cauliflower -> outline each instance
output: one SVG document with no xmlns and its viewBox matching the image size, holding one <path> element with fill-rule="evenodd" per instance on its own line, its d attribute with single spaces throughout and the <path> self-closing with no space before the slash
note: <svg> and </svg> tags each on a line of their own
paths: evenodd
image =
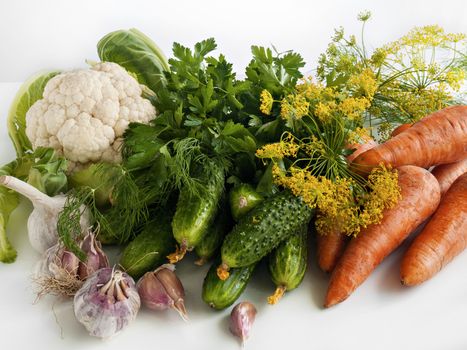
<svg viewBox="0 0 467 350">
<path fill-rule="evenodd" d="M 33 104 L 26 114 L 26 133 L 34 149 L 41 147 L 50 147 L 55 149 L 71 162 L 69 170 L 76 170 L 90 163 L 102 161 L 116 163 L 121 162 L 121 155 L 120 148 L 123 134 L 130 122 L 147 123 L 155 117 L 156 111 L 149 100 L 142 97 L 143 87 L 123 68 L 117 64 L 109 62 L 96 63 L 92 68 L 72 71 L 60 74 L 51 79 L 45 87 L 42 98 Z"/>
</svg>

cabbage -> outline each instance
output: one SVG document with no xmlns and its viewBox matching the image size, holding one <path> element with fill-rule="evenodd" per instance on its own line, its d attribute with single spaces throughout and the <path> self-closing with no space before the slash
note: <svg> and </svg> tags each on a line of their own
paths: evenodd
<svg viewBox="0 0 467 350">
<path fill-rule="evenodd" d="M 37 100 L 41 99 L 45 86 L 49 80 L 61 72 L 55 71 L 44 71 L 38 73 L 31 77 L 21 86 L 14 99 L 10 108 L 7 123 L 8 133 L 14 145 L 16 152 L 18 158 L 23 156 L 27 152 L 32 150 L 31 144 L 25 133 L 26 125 L 25 115 L 29 109 Z"/>
<path fill-rule="evenodd" d="M 131 73 L 135 75 L 139 83 L 144 85 L 153 91 L 157 91 L 161 88 L 165 87 L 166 83 L 164 72 L 170 70 L 167 59 L 161 50 L 151 39 L 141 32 L 134 28 L 127 30 L 118 30 L 110 33 L 105 36 L 98 42 L 97 47 L 99 58 L 103 61 L 107 61 L 117 63 Z"/>
</svg>

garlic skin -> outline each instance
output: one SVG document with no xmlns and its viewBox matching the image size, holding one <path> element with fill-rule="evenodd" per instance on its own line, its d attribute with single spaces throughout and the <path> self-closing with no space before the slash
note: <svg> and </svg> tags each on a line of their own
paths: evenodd
<svg viewBox="0 0 467 350">
<path fill-rule="evenodd" d="M 95 233 L 90 230 L 89 229 L 86 235 L 80 245 L 80 247 L 85 253 L 87 257 L 86 261 L 79 262 L 79 266 L 77 272 L 80 279 L 84 280 L 91 275 L 96 271 L 102 268 L 109 267 L 109 261 L 107 257 L 102 248 L 101 242 L 97 240 Z"/>
<path fill-rule="evenodd" d="M 29 199 L 33 203 L 34 208 L 29 217 L 27 225 L 29 240 L 33 248 L 40 253 L 44 253 L 49 248 L 56 244 L 58 240 L 57 224 L 59 213 L 63 210 L 67 197 L 64 195 L 59 195 L 52 197 L 48 196 L 29 184 L 14 177 L 5 175 L 0 177 L 0 184 L 19 193 Z M 87 229 L 90 225 L 90 215 L 88 210 L 83 210 L 84 212 L 80 219 L 80 224 L 83 231 Z"/>
<path fill-rule="evenodd" d="M 243 347 L 245 341 L 247 340 L 250 334 L 251 329 L 255 319 L 257 311 L 255 307 L 252 303 L 246 301 L 238 304 L 232 309 L 230 317 L 230 330 L 232 334 L 240 338 Z"/>
<path fill-rule="evenodd" d="M 80 261 L 75 254 L 67 250 L 60 241 L 46 251 L 42 259 L 36 265 L 34 280 L 38 286 L 38 296 L 49 294 L 63 296 L 67 297 L 74 296 L 76 292 L 82 285 L 84 280 L 96 271 L 105 267 L 109 267 L 109 261 L 101 246 L 100 242 L 96 238 L 94 233 L 90 229 L 80 244 L 80 246 L 86 256 L 86 261 Z"/>
<path fill-rule="evenodd" d="M 140 308 L 141 302 L 133 279 L 127 274 L 121 271 L 110 268 L 104 268 L 97 271 L 87 279 L 74 298 L 74 312 L 77 319 L 88 331 L 90 335 L 104 339 L 112 337 L 120 332 L 134 320 Z"/>
<path fill-rule="evenodd" d="M 150 309 L 155 310 L 164 310 L 170 308 L 175 309 L 184 320 L 187 320 L 188 318 L 184 303 L 185 294 L 183 285 L 175 273 L 175 266 L 172 264 L 164 264 L 152 272 L 148 272 L 140 278 L 137 284 L 137 288 L 143 304 Z"/>
</svg>

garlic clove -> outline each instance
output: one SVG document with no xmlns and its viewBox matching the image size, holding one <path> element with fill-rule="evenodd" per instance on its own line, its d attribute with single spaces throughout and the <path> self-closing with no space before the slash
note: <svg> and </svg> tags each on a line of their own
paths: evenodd
<svg viewBox="0 0 467 350">
<path fill-rule="evenodd" d="M 184 302 L 185 292 L 182 284 L 174 272 L 175 268 L 174 264 L 165 264 L 155 270 L 155 271 L 146 273 L 138 282 L 138 292 L 139 292 L 144 305 L 153 310 L 163 310 L 168 308 L 172 308 L 177 311 L 182 318 L 186 321 L 188 318 Z"/>
<path fill-rule="evenodd" d="M 71 275 L 75 276 L 77 275 L 80 261 L 79 260 L 74 253 L 70 252 L 66 250 L 63 250 L 60 260 L 61 260 L 61 267 Z"/>
<path fill-rule="evenodd" d="M 173 300 L 167 292 L 162 284 L 153 272 L 148 272 L 142 277 L 141 277 L 137 284 L 138 292 L 141 298 L 143 304 L 150 309 L 155 310 L 164 310 L 173 306 Z"/>
<path fill-rule="evenodd" d="M 110 268 L 102 268 L 87 278 L 82 287 L 76 294 L 74 298 L 74 310 L 77 320 L 82 323 L 91 335 L 101 338 L 108 338 L 119 333 L 135 319 L 140 307 L 141 301 L 134 282 L 132 278 L 124 272 Z"/>
<path fill-rule="evenodd" d="M 100 269 L 105 267 L 109 267 L 109 262 L 107 257 L 103 250 L 100 242 L 96 238 L 94 233 L 89 229 L 86 235 L 81 243 L 80 247 L 85 253 L 87 258 L 86 261 L 80 262 L 79 265 L 78 274 L 80 279 L 85 280 L 88 276 L 92 274 L 96 271 Z"/>
<path fill-rule="evenodd" d="M 230 330 L 232 334 L 240 338 L 243 347 L 244 343 L 248 338 L 250 334 L 251 329 L 255 319 L 257 311 L 255 307 L 252 303 L 246 301 L 238 304 L 233 308 L 230 317 Z"/>
</svg>

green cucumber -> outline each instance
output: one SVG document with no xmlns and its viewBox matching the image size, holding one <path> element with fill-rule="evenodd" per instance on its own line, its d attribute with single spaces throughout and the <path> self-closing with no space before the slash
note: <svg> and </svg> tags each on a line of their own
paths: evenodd
<svg viewBox="0 0 467 350">
<path fill-rule="evenodd" d="M 298 231 L 301 226 L 309 222 L 314 211 L 299 197 L 294 196 L 290 191 L 283 191 L 272 196 L 261 203 L 242 218 L 229 234 L 225 238 L 221 249 L 222 259 L 222 264 L 218 270 L 218 274 L 221 279 L 225 279 L 228 275 L 229 268 L 236 267 L 241 267 L 253 264 L 258 261 L 278 246 L 281 242 L 292 234 Z"/>
<path fill-rule="evenodd" d="M 186 251 L 191 251 L 204 237 L 208 231 L 214 220 L 218 210 L 219 202 L 222 196 L 224 188 L 224 169 L 220 166 L 214 165 L 210 176 L 206 179 L 206 175 L 199 180 L 207 185 L 202 194 L 196 195 L 190 192 L 185 188 L 181 188 L 175 214 L 172 221 L 173 234 L 176 240 L 180 244 L 180 248 L 169 257 L 171 263 L 175 263 L 182 259 Z"/>
<path fill-rule="evenodd" d="M 202 295 L 203 301 L 213 308 L 219 310 L 223 309 L 231 305 L 240 297 L 247 285 L 253 273 L 256 263 L 245 267 L 235 268 L 231 268 L 229 277 L 225 280 L 220 280 L 217 276 L 216 268 L 220 261 L 218 259 L 210 268 L 203 282 Z"/>
<path fill-rule="evenodd" d="M 230 214 L 226 209 L 226 205 L 222 205 L 219 209 L 215 219 L 213 223 L 204 237 L 195 247 L 195 251 L 199 258 L 195 263 L 201 266 L 214 256 L 218 251 L 226 234 L 228 233 L 232 226 L 232 220 Z"/>
<path fill-rule="evenodd" d="M 171 216 L 170 211 L 162 210 L 149 221 L 146 224 L 139 235 L 127 245 L 123 252 L 119 263 L 125 271 L 135 279 L 139 278 L 147 272 L 153 270 L 160 265 L 167 261 L 166 256 L 174 250 L 176 246 L 171 227 L 171 222 L 173 211 Z"/>
<path fill-rule="evenodd" d="M 261 202 L 265 199 L 249 184 L 241 184 L 233 188 L 230 192 L 229 197 L 230 207 L 233 219 L 237 221 Z"/>
<path fill-rule="evenodd" d="M 282 296 L 286 292 L 294 289 L 299 286 L 303 279 L 306 271 L 307 263 L 307 248 L 308 225 L 304 224 L 299 230 L 298 232 L 292 235 L 285 240 L 269 255 L 269 270 L 272 280 L 277 287 L 275 293 L 267 299 L 270 304 L 275 304 Z"/>
</svg>

